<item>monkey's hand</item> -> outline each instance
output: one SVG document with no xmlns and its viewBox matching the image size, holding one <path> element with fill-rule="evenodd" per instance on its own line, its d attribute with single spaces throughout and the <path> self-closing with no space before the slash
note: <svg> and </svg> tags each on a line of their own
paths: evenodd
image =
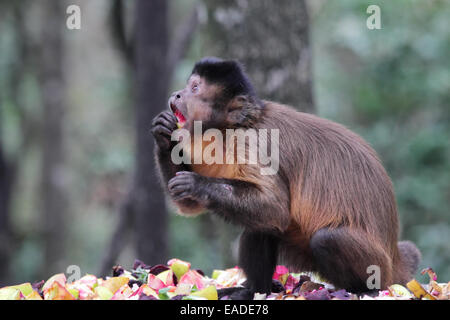
<svg viewBox="0 0 450 320">
<path fill-rule="evenodd" d="M 219 179 L 203 176 L 191 171 L 179 171 L 168 183 L 169 193 L 174 201 L 177 201 L 187 199 L 194 200 L 205 208 L 209 208 L 217 203 L 217 198 L 223 201 L 227 201 L 232 192 L 233 188 L 232 186 L 224 182 L 223 179 Z"/>
<path fill-rule="evenodd" d="M 168 183 L 168 189 L 170 195 L 174 201 L 179 201 L 189 199 L 195 201 L 201 205 L 206 207 L 209 202 L 209 198 L 208 193 L 206 189 L 208 184 L 207 182 L 208 178 L 200 175 L 194 172 L 188 171 L 179 171 Z"/>
<path fill-rule="evenodd" d="M 169 111 L 163 111 L 154 118 L 152 122 L 152 127 L 151 131 L 153 135 L 160 150 L 169 150 L 171 143 L 171 135 L 173 131 L 177 128 L 177 120 L 174 114 Z"/>
</svg>

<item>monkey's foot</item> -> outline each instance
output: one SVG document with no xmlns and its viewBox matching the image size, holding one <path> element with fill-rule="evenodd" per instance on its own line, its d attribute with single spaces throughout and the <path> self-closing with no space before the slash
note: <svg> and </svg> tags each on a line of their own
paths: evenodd
<svg viewBox="0 0 450 320">
<path fill-rule="evenodd" d="M 362 297 L 366 295 L 372 297 L 377 297 L 379 294 L 379 290 L 372 290 L 368 291 L 358 292 L 356 293 L 358 297 Z"/>
<path fill-rule="evenodd" d="M 218 291 L 218 295 L 219 299 L 224 298 L 222 297 L 228 296 L 230 300 L 252 300 L 254 295 L 254 294 L 250 289 L 243 287 L 233 287 L 231 288 L 227 288 L 219 289 Z"/>
</svg>

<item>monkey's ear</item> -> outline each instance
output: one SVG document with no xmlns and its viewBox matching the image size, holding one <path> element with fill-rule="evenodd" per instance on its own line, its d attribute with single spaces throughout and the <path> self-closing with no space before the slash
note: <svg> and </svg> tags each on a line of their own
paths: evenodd
<svg viewBox="0 0 450 320">
<path fill-rule="evenodd" d="M 232 99 L 228 105 L 228 112 L 232 112 L 237 109 L 242 109 L 248 102 L 248 97 L 244 95 L 238 95 Z"/>
<path fill-rule="evenodd" d="M 245 118 L 244 112 L 244 108 L 248 103 L 248 97 L 244 95 L 239 95 L 235 97 L 229 102 L 229 103 L 227 107 L 227 119 L 229 124 L 234 125 L 240 124 Z"/>
</svg>

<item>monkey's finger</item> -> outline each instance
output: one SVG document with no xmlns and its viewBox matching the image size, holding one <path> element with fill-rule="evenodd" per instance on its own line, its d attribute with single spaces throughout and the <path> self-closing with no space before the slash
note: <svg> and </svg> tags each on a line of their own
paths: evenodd
<svg viewBox="0 0 450 320">
<path fill-rule="evenodd" d="M 182 196 L 180 195 L 187 194 L 185 195 L 189 194 L 191 197 L 193 193 L 189 190 L 180 190 L 178 191 L 169 193 L 172 198 L 176 198 Z"/>
<path fill-rule="evenodd" d="M 186 199 L 190 199 L 195 200 L 192 196 L 193 195 L 189 192 L 186 192 L 182 193 L 176 196 L 173 196 L 173 200 L 177 201 Z"/>
<path fill-rule="evenodd" d="M 187 185 L 178 185 L 176 186 L 175 186 L 171 188 L 171 192 L 175 193 L 173 194 L 179 193 L 181 192 L 190 190 L 189 186 Z"/>
<path fill-rule="evenodd" d="M 171 137 L 172 132 L 170 130 L 163 126 L 157 125 L 159 126 L 154 127 L 151 131 L 153 135 L 161 135 L 161 134 L 165 135 L 169 137 Z"/>
<path fill-rule="evenodd" d="M 192 182 L 192 180 L 188 179 L 171 179 L 168 184 L 169 189 L 170 189 L 176 186 L 180 185 L 191 184 Z"/>
<path fill-rule="evenodd" d="M 153 125 L 154 127 L 159 125 L 162 126 L 163 126 L 171 130 L 172 131 L 176 128 L 176 124 L 174 123 L 172 123 L 166 119 L 162 118 L 160 118 L 155 120 Z"/>
<path fill-rule="evenodd" d="M 178 171 L 177 173 L 176 171 L 176 176 L 193 176 L 197 175 L 197 173 L 190 171 Z"/>
<path fill-rule="evenodd" d="M 184 185 L 193 184 L 193 180 L 189 177 L 175 177 L 171 179 L 168 184 L 169 189 L 170 189 L 178 185 Z"/>
<path fill-rule="evenodd" d="M 161 113 L 161 117 L 165 118 L 167 120 L 172 123 L 176 124 L 177 120 L 176 116 L 171 112 L 169 111 L 165 111 Z"/>
<path fill-rule="evenodd" d="M 159 122 L 163 121 L 171 125 L 168 126 L 171 127 L 176 127 L 177 119 L 173 114 L 167 111 L 161 113 L 153 119 L 152 124 L 152 126 L 156 125 Z"/>
<path fill-rule="evenodd" d="M 172 114 L 171 114 L 167 111 L 165 111 L 160 113 L 155 117 L 154 117 L 152 121 L 152 125 L 153 125 L 160 119 L 164 119 L 170 122 L 175 121 L 176 121 L 176 117 Z"/>
</svg>

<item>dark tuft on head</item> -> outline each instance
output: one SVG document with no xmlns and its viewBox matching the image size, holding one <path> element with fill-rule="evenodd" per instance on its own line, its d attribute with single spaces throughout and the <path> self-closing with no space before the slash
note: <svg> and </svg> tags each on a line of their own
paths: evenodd
<svg viewBox="0 0 450 320">
<path fill-rule="evenodd" d="M 224 60 L 214 57 L 206 57 L 196 63 L 191 74 L 196 74 L 205 79 L 210 83 L 223 85 L 227 94 L 231 97 L 243 94 L 242 95 L 256 96 L 253 86 L 245 73 L 241 64 L 234 60 Z"/>
</svg>

